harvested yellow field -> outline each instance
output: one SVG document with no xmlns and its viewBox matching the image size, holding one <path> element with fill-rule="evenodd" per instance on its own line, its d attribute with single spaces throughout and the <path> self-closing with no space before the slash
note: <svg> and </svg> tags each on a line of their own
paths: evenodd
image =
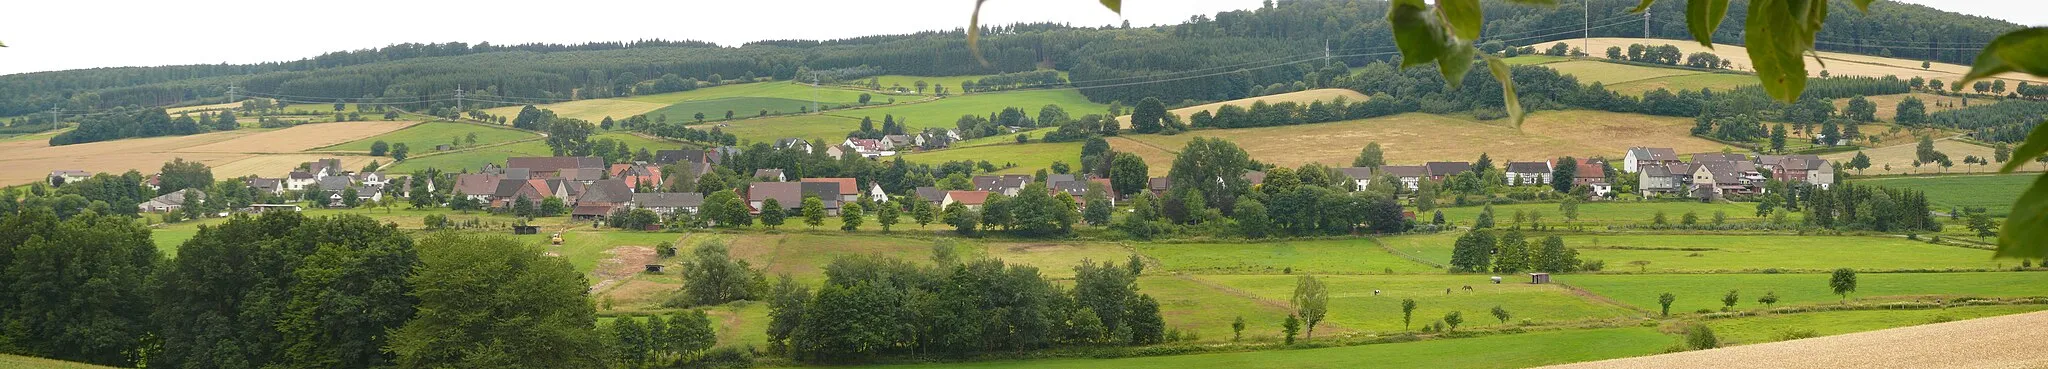
<svg viewBox="0 0 2048 369">
<path fill-rule="evenodd" d="M 1944 63 L 1932 63 L 1928 69 L 1918 68 L 1922 61 L 1830 52 L 1817 52 L 1818 56 L 1827 63 L 1824 69 L 1820 61 L 1810 57 L 1805 58 L 1806 67 L 1810 76 L 1818 76 L 1823 69 L 1835 76 L 1859 76 L 1878 77 L 1893 75 L 1903 79 L 1918 77 L 1955 81 L 1969 71 L 1969 66 Z M 1625 49 L 1631 44 L 1641 44 L 1653 46 L 1670 45 L 1678 47 L 1682 53 L 1710 52 L 1731 63 L 1734 70 L 1753 71 L 1753 65 L 1744 47 L 1716 43 L 1711 50 L 1691 40 L 1624 38 L 1591 38 L 1582 41 L 1589 45 L 1588 54 L 1603 58 L 1608 47 L 1620 47 Z M 2004 73 L 1994 77 L 2008 80 L 2008 84 L 2024 81 L 2035 83 L 2048 83 L 2048 78 L 2030 76 L 2017 73 Z M 1553 43 L 1562 42 L 1576 46 L 1583 42 L 1579 39 L 1546 42 L 1535 46 L 1541 49 Z"/>
<path fill-rule="evenodd" d="M 284 154 L 280 155 L 254 155 L 250 157 L 221 164 L 209 163 L 216 178 L 232 178 L 253 175 L 268 178 L 280 178 L 297 168 L 298 164 L 328 158 L 341 159 L 343 168 L 350 170 L 358 170 L 373 161 L 388 165 L 392 162 L 390 158 L 355 155 L 344 156 L 317 154 Z"/>
<path fill-rule="evenodd" d="M 1151 144 L 1126 137 L 1119 136 L 1105 138 L 1113 151 L 1133 153 L 1143 159 L 1148 166 L 1149 176 L 1164 176 L 1169 172 L 1172 162 L 1177 154 L 1178 147 L 1158 147 Z"/>
<path fill-rule="evenodd" d="M 1543 66 L 1554 69 L 1560 73 L 1574 76 L 1583 84 L 1601 83 L 1605 85 L 1613 85 L 1628 82 L 1664 77 L 1707 73 L 1682 69 L 1650 67 L 1593 60 L 1577 60 L 1544 64 Z"/>
<path fill-rule="evenodd" d="M 636 101 L 624 99 L 589 99 L 550 104 L 535 105 L 539 108 L 551 110 L 561 117 L 580 119 L 596 123 L 608 116 L 617 120 L 654 111 L 670 105 L 660 103 Z M 510 119 L 517 117 L 523 106 L 508 106 L 484 110 L 488 113 Z"/>
<path fill-rule="evenodd" d="M 1935 150 L 1947 155 L 1956 166 L 1945 169 L 1934 163 L 1924 163 L 1918 167 L 1911 165 L 1916 157 L 1917 139 L 1891 141 L 1892 146 L 1863 150 L 1862 152 L 1870 157 L 1872 165 L 1863 174 L 1877 175 L 1882 174 L 1965 173 L 1994 171 L 1998 169 L 1998 165 L 1986 165 L 1981 167 L 1962 163 L 1964 157 L 1971 156 L 1990 158 L 1995 153 L 1993 148 L 1946 139 L 1939 139 L 1934 142 Z M 1832 162 L 1848 163 L 1855 155 L 1856 151 L 1826 155 L 1822 157 Z M 2020 171 L 2042 171 L 2040 166 L 2029 165 L 2021 167 Z M 1854 170 L 1844 169 L 1854 174 Z"/>
<path fill-rule="evenodd" d="M 1235 105 L 1247 109 L 1259 101 L 1264 101 L 1269 104 L 1276 104 L 1284 102 L 1293 102 L 1304 105 L 1317 101 L 1329 101 L 1341 96 L 1351 103 L 1364 102 L 1370 97 L 1354 90 L 1344 89 L 1326 88 L 1255 97 L 1219 102 L 1169 110 L 1170 114 L 1182 117 L 1183 121 L 1195 114 L 1202 111 L 1213 111 L 1227 105 Z M 1117 117 L 1117 121 L 1121 126 L 1128 127 L 1129 115 Z"/>
<path fill-rule="evenodd" d="M 366 121 L 299 125 L 288 128 L 264 132 L 216 143 L 191 147 L 177 150 L 183 152 L 262 153 L 293 153 L 350 142 L 402 129 L 420 123 L 415 121 Z"/>
<path fill-rule="evenodd" d="M 49 147 L 46 140 L 24 140 L 0 142 L 0 184 L 19 184 L 43 180 L 53 170 L 82 170 L 90 172 L 123 173 L 131 169 L 153 174 L 166 162 L 179 158 L 218 167 L 215 172 L 217 179 L 252 174 L 276 176 L 292 170 L 299 162 L 328 157 L 341 158 L 353 168 L 368 163 L 368 158 L 359 159 L 343 156 L 296 154 L 302 151 L 360 139 L 404 128 L 418 122 L 349 122 L 306 125 L 276 130 L 242 130 L 183 136 L 130 139 Z M 270 164 L 277 164 L 277 168 L 261 168 Z"/>
<path fill-rule="evenodd" d="M 1727 145 L 1691 136 L 1690 131 L 1694 124 L 1693 118 L 1667 117 L 1640 114 L 1579 110 L 1566 111 L 1540 111 L 1529 114 L 1523 125 L 1523 132 L 1532 135 L 1543 136 L 1570 143 L 1589 150 L 1580 152 L 1609 155 L 1617 159 L 1630 147 L 1642 146 L 1657 147 L 1669 147 L 1680 153 L 1718 152 Z"/>
<path fill-rule="evenodd" d="M 1254 159 L 1279 165 L 1296 166 L 1310 162 L 1319 162 L 1335 167 L 1348 166 L 1368 142 L 1381 143 L 1387 162 L 1395 164 L 1414 164 L 1430 161 L 1472 161 L 1485 152 L 1496 162 L 1545 160 L 1568 155 L 1582 158 L 1596 156 L 1618 158 L 1629 146 L 1654 146 L 1673 147 L 1681 152 L 1718 151 L 1721 145 L 1686 135 L 1690 120 L 1608 112 L 1572 111 L 1568 112 L 1540 112 L 1531 115 L 1521 131 L 1490 122 L 1481 122 L 1463 118 L 1417 113 L 1361 120 L 1316 124 L 1224 130 L 1201 130 L 1173 136 L 1151 135 L 1127 136 L 1151 146 L 1176 150 L 1197 136 L 1226 138 L 1244 148 Z"/>
<path fill-rule="evenodd" d="M 1865 97 L 1876 106 L 1875 117 L 1882 121 L 1895 121 L 1897 105 L 1907 97 L 1915 97 L 1922 101 L 1927 113 L 1932 113 L 1960 108 L 1964 98 L 1925 93 L 1916 92 L 1912 93 L 1870 96 Z M 1846 109 L 1849 99 L 1843 98 L 1834 101 L 1838 112 Z M 1971 103 L 1992 103 L 1996 100 L 1977 99 Z M 1956 107 L 1942 106 L 1937 106 L 1937 102 L 1943 103 L 1940 105 L 1953 105 Z"/>
</svg>

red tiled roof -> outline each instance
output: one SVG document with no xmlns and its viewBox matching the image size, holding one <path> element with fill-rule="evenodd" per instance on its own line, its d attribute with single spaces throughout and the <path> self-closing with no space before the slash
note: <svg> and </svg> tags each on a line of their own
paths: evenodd
<svg viewBox="0 0 2048 369">
<path fill-rule="evenodd" d="M 986 199 L 990 196 L 991 192 L 985 191 L 948 191 L 947 197 L 953 199 L 953 201 L 967 205 L 981 205 L 985 203 Z"/>
</svg>

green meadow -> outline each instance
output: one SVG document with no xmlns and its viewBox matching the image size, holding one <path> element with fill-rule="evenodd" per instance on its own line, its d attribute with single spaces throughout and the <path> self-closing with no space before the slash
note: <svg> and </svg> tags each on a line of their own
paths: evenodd
<svg viewBox="0 0 2048 369">
<path fill-rule="evenodd" d="M 724 120 L 727 112 L 732 112 L 735 119 L 758 117 L 763 110 L 769 115 L 795 114 L 802 110 L 809 109 L 813 105 L 812 101 L 783 98 L 765 97 L 728 97 L 681 102 L 644 114 L 650 117 L 666 116 L 672 121 L 694 121 L 696 114 L 705 114 L 705 121 Z"/>
<path fill-rule="evenodd" d="M 1541 223 L 1547 226 L 1561 226 L 1568 222 L 1598 225 L 1649 225 L 1657 212 L 1665 212 L 1668 223 L 1677 224 L 1687 211 L 1698 214 L 1702 222 L 1711 222 L 1716 211 L 1726 213 L 1729 222 L 1755 222 L 1767 219 L 1755 217 L 1755 205 L 1751 203 L 1704 203 L 1693 201 L 1653 202 L 1611 202 L 1580 202 L 1576 220 L 1568 220 L 1557 202 L 1509 204 L 1494 206 L 1496 226 L 1514 226 L 1514 213 L 1519 211 L 1529 214 L 1541 213 Z M 1469 227 L 1483 210 L 1483 206 L 1440 207 L 1449 223 Z M 1796 213 L 1788 217 L 1788 221 L 1803 221 L 1803 213 Z M 1429 212 L 1419 212 L 1418 216 L 1425 220 L 1434 214 Z"/>
<path fill-rule="evenodd" d="M 1400 332 L 1406 329 L 1418 329 L 1456 311 L 1464 318 L 1464 327 L 1492 327 L 1504 324 L 1489 314 L 1492 308 L 1498 306 L 1510 312 L 1511 317 L 1505 324 L 1567 322 L 1587 320 L 1637 317 L 1641 314 L 1624 307 L 1584 297 L 1558 285 L 1517 283 L 1513 278 L 1495 285 L 1484 275 L 1321 275 L 1330 293 L 1329 312 L 1326 322 L 1339 329 L 1370 332 Z M 1220 275 L 1196 277 L 1280 306 L 1287 306 L 1300 275 Z M 1412 328 L 1404 326 L 1401 303 L 1404 299 L 1418 301 Z M 1280 321 L 1267 321 L 1260 325 L 1277 326 Z M 1230 321 L 1219 321 L 1211 324 L 1229 325 Z"/>
<path fill-rule="evenodd" d="M 892 115 L 899 121 L 918 128 L 932 127 L 949 128 L 963 115 L 987 116 L 1009 107 L 1021 108 L 1028 115 L 1035 119 L 1043 106 L 1049 104 L 1058 105 L 1070 115 L 1076 117 L 1087 114 L 1107 113 L 1107 105 L 1090 102 L 1078 92 L 1071 90 L 1019 90 L 1011 91 L 956 95 L 933 101 L 911 104 L 901 103 L 889 106 L 854 110 L 831 111 L 827 114 L 857 118 L 864 116 L 872 117 L 878 121 L 885 115 Z"/>
<path fill-rule="evenodd" d="M 1142 253 L 1157 260 L 1165 271 L 1201 274 L 1282 274 L 1290 271 L 1295 273 L 1342 274 L 1404 274 L 1435 273 L 1441 270 L 1423 264 L 1414 262 L 1387 251 L 1368 239 L 1270 241 L 1241 243 L 1162 243 L 1142 244 L 1135 246 Z"/>
<path fill-rule="evenodd" d="M 1909 326 L 2040 311 L 2048 308 L 2041 305 L 1996 305 L 1992 306 L 1967 306 L 1942 309 L 1916 310 L 1880 310 L 1846 311 L 1769 315 L 1739 318 L 1710 320 L 1705 322 L 1726 345 L 1766 343 L 1811 336 L 1827 336 Z"/>
<path fill-rule="evenodd" d="M 1877 178 L 1857 180 L 1858 183 L 1893 188 L 1923 191 L 1934 210 L 1944 212 L 1956 207 L 1969 208 L 1985 208 L 1993 217 L 2005 217 L 2023 191 L 2041 175 L 2035 174 L 1940 176 Z"/>
<path fill-rule="evenodd" d="M 1839 303 L 1843 298 L 1834 294 L 1828 284 L 1829 274 L 1668 274 L 1662 275 L 1562 275 L 1553 277 L 1555 282 L 1566 284 L 1646 310 L 1657 311 L 1657 296 L 1669 292 L 1677 297 L 1672 307 L 1673 313 L 1722 308 L 1721 298 L 1732 290 L 1739 292 L 1738 309 L 1764 308 L 1755 298 L 1773 292 L 1779 299 L 1777 306 Z M 2048 296 L 2048 274 L 2029 272 L 1982 272 L 1978 273 L 1859 273 L 1857 290 L 1846 297 L 1858 302 L 1913 300 L 1923 301 L 1934 298 L 1975 297 L 2025 297 Z"/>
<path fill-rule="evenodd" d="M 996 145 L 946 149 L 906 154 L 902 157 L 910 162 L 931 164 L 935 165 L 951 161 L 988 161 L 997 166 L 999 174 L 1030 174 L 1040 169 L 1048 168 L 1055 160 L 1078 166 L 1082 142 L 1064 142 L 1062 143 L 1037 143 L 1021 145 Z M 1006 164 L 1015 164 L 1012 168 L 1002 169 Z"/>
<path fill-rule="evenodd" d="M 412 151 L 410 155 L 417 156 L 424 153 L 433 152 L 436 146 L 455 144 L 455 141 L 465 141 L 456 148 L 468 147 L 465 139 L 471 134 L 476 134 L 476 145 L 486 145 L 541 137 L 536 134 L 509 128 L 488 126 L 480 124 L 445 122 L 426 122 L 388 133 L 343 144 L 317 149 L 324 151 L 344 151 L 367 152 L 375 142 L 382 141 L 393 145 L 404 142 Z"/>
<path fill-rule="evenodd" d="M 1061 359 L 1021 360 L 861 367 L 866 368 L 1081 369 L 1104 368 L 1137 369 L 1235 368 L 1258 369 L 1455 368 L 1519 368 L 1656 354 L 1678 342 L 1676 337 L 1663 334 L 1651 328 L 1608 329 L 1563 331 L 1491 336 L 1466 339 L 1455 339 L 1311 349 L 1281 350 L 1109 359 Z"/>
</svg>

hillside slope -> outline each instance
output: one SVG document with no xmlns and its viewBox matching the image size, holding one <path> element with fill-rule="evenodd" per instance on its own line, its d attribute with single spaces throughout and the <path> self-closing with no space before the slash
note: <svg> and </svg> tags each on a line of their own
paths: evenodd
<svg viewBox="0 0 2048 369">
<path fill-rule="evenodd" d="M 1224 106 L 1236 106 L 1244 108 L 1248 108 L 1261 100 L 1269 104 L 1276 104 L 1284 102 L 1292 102 L 1305 105 L 1317 101 L 1329 101 L 1341 96 L 1351 103 L 1367 101 L 1370 97 L 1354 90 L 1333 88 L 1325 88 L 1239 99 L 1199 105 L 1169 110 L 1170 114 L 1181 116 L 1185 123 L 1190 116 L 1202 111 L 1213 111 Z M 1120 126 L 1129 127 L 1129 115 L 1124 115 L 1116 118 Z"/>
</svg>

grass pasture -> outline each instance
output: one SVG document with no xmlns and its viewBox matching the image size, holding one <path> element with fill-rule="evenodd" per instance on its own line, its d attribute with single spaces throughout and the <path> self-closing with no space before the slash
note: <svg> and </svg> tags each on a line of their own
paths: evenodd
<svg viewBox="0 0 2048 369">
<path fill-rule="evenodd" d="M 1250 243 L 1146 244 L 1137 246 L 1141 253 L 1159 262 L 1161 269 L 1172 272 L 1202 274 L 1282 274 L 1289 271 L 1300 274 L 1338 274 L 1355 275 L 1410 274 L 1439 272 L 1436 268 L 1411 261 L 1386 251 L 1369 239 L 1343 239 L 1339 240 L 1271 241 Z"/>
<path fill-rule="evenodd" d="M 873 255 L 887 256 L 915 263 L 930 264 L 933 245 L 930 241 L 863 235 L 821 235 L 805 233 L 786 233 L 782 234 L 747 234 L 730 236 L 732 256 L 745 260 L 762 269 L 769 275 L 788 273 L 803 283 L 815 286 L 824 280 L 823 267 L 838 257 Z M 955 246 L 962 260 L 972 260 L 977 256 L 973 247 Z M 800 219 L 792 219 L 782 227 L 792 229 L 805 229 Z M 678 244 L 679 248 L 694 248 L 696 244 Z"/>
<path fill-rule="evenodd" d="M 1271 368 L 1304 369 L 1411 368 L 1518 368 L 1656 354 L 1676 342 L 1676 338 L 1658 332 L 1651 328 L 1619 328 L 1611 329 L 1547 332 L 1414 342 L 1296 350 L 1282 350 L 1108 359 L 1049 359 L 861 367 L 914 369 L 929 368 L 1013 369 L 1085 369 L 1104 368 L 1137 369 L 1234 368 L 1264 369 Z M 1277 331 L 1275 324 L 1253 324 L 1254 329 Z"/>
<path fill-rule="evenodd" d="M 1328 323 L 1346 329 L 1370 332 L 1400 332 L 1404 329 L 1400 304 L 1403 299 L 1415 299 L 1418 306 L 1414 314 L 1414 329 L 1435 322 L 1450 312 L 1459 311 L 1464 318 L 1464 327 L 1489 327 L 1502 325 L 1488 311 L 1498 305 L 1513 315 L 1507 324 L 1518 324 L 1523 320 L 1538 323 L 1633 317 L 1639 314 L 1624 307 L 1588 299 L 1560 286 L 1508 282 L 1494 285 L 1483 275 L 1435 275 L 1343 276 L 1320 276 L 1330 292 Z M 1197 277 L 1286 307 L 1300 276 L 1288 275 L 1268 276 L 1201 276 Z M 1261 322 L 1258 326 L 1277 327 L 1278 322 Z M 1471 291 L 1462 290 L 1464 286 L 1473 287 Z M 1229 321 L 1217 322 L 1227 326 Z M 1377 297 L 1374 290 L 1382 291 Z"/>
<path fill-rule="evenodd" d="M 961 76 L 920 76 L 898 75 L 883 75 L 873 77 L 886 90 L 893 90 L 895 86 L 900 86 L 914 94 L 918 94 L 915 82 L 923 81 L 930 85 L 941 85 L 948 89 L 949 93 L 957 94 L 963 81 L 977 81 L 987 76 L 983 75 Z M 935 91 L 928 86 L 921 94 L 930 95 Z M 860 79 L 856 84 L 866 86 L 867 79 Z"/>
<path fill-rule="evenodd" d="M 1930 68 L 1920 68 L 1921 60 L 1901 59 L 1821 51 L 1815 53 L 1820 60 L 1805 58 L 1806 69 L 1811 77 L 1817 77 L 1821 71 L 1827 71 L 1834 76 L 1863 76 L 1876 78 L 1891 75 L 1904 79 L 1918 77 L 1956 81 L 1969 70 L 1970 66 L 1945 63 L 1931 63 Z M 1603 57 L 1608 47 L 1620 47 L 1626 50 L 1630 44 L 1641 44 L 1649 46 L 1673 45 L 1679 48 L 1682 54 L 1688 55 L 1698 52 L 1708 52 L 1730 62 L 1734 70 L 1743 71 L 1753 70 L 1753 64 L 1745 47 L 1716 43 L 1711 49 L 1690 40 L 1597 37 L 1589 39 L 1574 39 L 1554 41 L 1533 45 L 1541 50 L 1556 42 L 1563 42 L 1573 46 L 1587 44 L 1589 54 Z M 2048 78 L 2028 76 L 2020 73 L 2003 73 L 1994 77 L 2007 80 L 2009 85 L 2022 81 L 2029 81 L 2036 84 L 2048 82 Z M 1588 82 L 1581 76 L 1582 82 Z"/>
<path fill-rule="evenodd" d="M 1768 269 L 1777 269 L 1788 272 L 1821 272 L 1844 267 L 1862 270 L 1943 269 L 1980 269 L 2010 267 L 1990 258 L 1991 251 L 1928 244 L 1896 237 L 1758 235 L 1686 234 L 1654 235 L 1633 234 L 1563 235 L 1566 245 L 1579 251 L 1579 260 L 1605 260 L 1606 271 L 1636 273 L 1756 272 Z M 1455 240 L 1462 234 L 1443 233 L 1439 234 L 1384 237 L 1379 240 L 1390 247 L 1420 259 L 1448 264 Z M 1524 233 L 1529 241 L 1541 241 L 1542 234 Z M 1640 267 L 1628 263 L 1641 260 L 1651 263 Z"/>
<path fill-rule="evenodd" d="M 1333 88 L 1326 88 L 1239 99 L 1193 106 L 1169 110 L 1168 113 L 1182 117 L 1185 123 L 1189 117 L 1203 111 L 1208 111 L 1212 112 L 1225 106 L 1235 106 L 1248 109 L 1255 104 L 1262 101 L 1268 104 L 1276 104 L 1286 102 L 1293 102 L 1305 106 L 1317 101 L 1331 101 L 1342 96 L 1348 103 L 1355 103 L 1367 101 L 1370 97 L 1354 90 Z M 1129 127 L 1129 115 L 1116 117 L 1120 126 Z"/>
<path fill-rule="evenodd" d="M 1148 143 L 1127 137 L 1119 136 L 1105 138 L 1112 150 L 1119 152 L 1133 153 L 1145 161 L 1148 165 L 1149 176 L 1162 177 L 1170 172 L 1171 165 L 1181 147 L 1164 147 L 1154 146 Z"/>
<path fill-rule="evenodd" d="M 294 153 L 350 142 L 381 135 L 416 125 L 417 121 L 367 121 L 361 122 L 327 123 L 300 125 L 282 129 L 264 131 L 231 140 L 179 149 L 183 152 L 255 153 L 263 154 Z"/>
<path fill-rule="evenodd" d="M 1704 220 L 1710 220 L 1716 211 L 1726 212 L 1731 222 L 1752 222 L 1761 220 L 1753 216 L 1756 208 L 1751 203 L 1703 203 L 1691 201 L 1671 202 L 1586 202 L 1578 205 L 1578 219 L 1571 224 L 1616 225 L 1648 225 L 1659 210 L 1665 213 L 1668 220 L 1675 223 L 1687 212 L 1696 212 Z M 1540 213 L 1545 226 L 1561 226 L 1568 223 L 1557 203 L 1521 203 L 1521 204 L 1494 205 L 1496 224 L 1505 227 L 1513 225 L 1515 212 Z M 1484 209 L 1483 205 L 1441 208 L 1448 223 L 1469 227 Z M 1801 221 L 1804 213 L 1795 213 L 1787 217 L 1791 221 Z M 1426 217 L 1434 215 L 1426 212 L 1419 215 Z"/>
<path fill-rule="evenodd" d="M 761 82 L 757 83 L 732 84 L 679 92 L 636 96 L 620 98 L 614 100 L 659 104 L 655 109 L 684 102 L 739 97 L 775 98 L 796 100 L 813 101 L 835 105 L 852 105 L 858 103 L 858 96 L 865 92 L 829 86 L 813 87 L 807 84 L 788 82 Z M 888 97 L 869 92 L 874 99 L 872 103 L 885 103 Z M 685 121 L 686 117 L 670 115 L 668 121 L 675 122 Z M 632 115 L 614 116 L 619 119 Z"/>
<path fill-rule="evenodd" d="M 808 114 L 781 116 L 758 119 L 748 119 L 725 122 L 716 122 L 692 127 L 697 129 L 708 130 L 715 128 L 723 132 L 732 134 L 743 142 L 763 142 L 772 143 L 782 138 L 825 139 L 835 144 L 852 132 L 859 129 L 859 120 L 829 115 Z M 882 124 L 877 120 L 877 129 Z"/>
<path fill-rule="evenodd" d="M 1554 280 L 1649 311 L 1659 310 L 1658 295 L 1669 292 L 1676 296 L 1672 309 L 1673 314 L 1704 309 L 1718 310 L 1722 305 L 1720 299 L 1730 290 L 1739 291 L 1738 309 L 1763 308 L 1755 299 L 1770 291 L 1780 298 L 1776 306 L 1834 304 L 1842 300 L 1829 289 L 1829 274 L 1671 274 L 1667 275 L 1554 275 Z M 1857 291 L 1848 296 L 1851 301 L 1876 302 L 1961 297 L 2025 297 L 2048 296 L 2048 284 L 2039 283 L 2048 275 L 2036 272 L 1974 272 L 1970 273 L 1859 273 Z"/>
<path fill-rule="evenodd" d="M 431 152 L 438 145 L 450 144 L 471 134 L 477 135 L 477 145 L 485 145 L 540 137 L 539 135 L 508 128 L 487 126 L 479 124 L 448 122 L 427 122 L 384 134 L 319 149 L 331 151 L 367 152 L 375 141 L 384 141 L 390 144 L 405 143 L 411 149 L 414 156 Z"/>
<path fill-rule="evenodd" d="M 1618 84 L 1664 77 L 1700 74 L 1705 72 L 1674 68 L 1666 68 L 1617 63 L 1588 59 L 1543 64 L 1544 66 L 1555 70 L 1560 73 L 1575 76 L 1581 84 L 1599 83 L 1610 86 Z"/>
<path fill-rule="evenodd" d="M 1138 292 L 1152 296 L 1160 303 L 1161 314 L 1169 328 L 1198 334 L 1201 342 L 1228 342 L 1232 339 L 1231 323 L 1239 316 L 1247 320 L 1247 327 L 1244 339 L 1254 341 L 1279 341 L 1281 336 L 1276 327 L 1290 312 L 1284 301 L 1272 301 L 1246 295 L 1241 292 L 1219 287 L 1212 282 L 1186 276 L 1147 276 L 1138 279 Z M 1338 329 L 1327 331 L 1319 329 L 1317 333 L 1334 332 Z"/>
<path fill-rule="evenodd" d="M 666 115 L 671 121 L 693 121 L 696 114 L 704 114 L 707 121 L 724 119 L 729 110 L 735 118 L 749 118 L 758 116 L 761 111 L 765 110 L 771 115 L 796 114 L 802 109 L 808 109 L 813 105 L 813 101 L 771 97 L 726 97 L 720 98 L 681 102 L 663 107 L 645 114 L 651 117 Z M 626 117 L 613 117 L 620 120 Z"/>
<path fill-rule="evenodd" d="M 987 116 L 1008 107 L 1023 109 L 1028 116 L 1037 117 L 1039 109 L 1048 104 L 1058 105 L 1071 115 L 1076 116 L 1107 111 L 1107 105 L 1091 102 L 1074 90 L 1018 90 L 1013 91 L 957 95 L 932 101 L 916 103 L 900 103 L 893 105 L 850 110 L 827 111 L 826 114 L 857 119 L 864 116 L 874 118 L 878 127 L 884 115 L 893 115 L 899 122 L 918 129 L 931 127 L 952 128 L 957 120 L 964 115 Z"/>
<path fill-rule="evenodd" d="M 664 103 L 648 102 L 625 99 L 589 99 L 539 105 L 535 107 L 554 111 L 557 116 L 584 120 L 595 123 L 601 121 L 604 117 L 609 116 L 619 119 L 653 111 L 669 105 Z M 525 105 L 514 105 L 488 109 L 484 109 L 487 113 L 504 117 L 508 120 L 516 118 Z M 680 121 L 679 117 L 671 117 L 671 121 Z"/>
<path fill-rule="evenodd" d="M 445 171 L 459 172 L 464 168 L 479 168 L 485 164 L 503 164 L 506 158 L 518 156 L 549 156 L 552 152 L 544 142 L 536 140 L 497 146 L 487 147 L 427 156 L 416 157 L 397 163 L 386 168 L 386 172 L 410 172 L 430 168 L 439 168 Z"/>
<path fill-rule="evenodd" d="M 1924 192 L 1934 210 L 1945 212 L 1954 207 L 1974 208 L 1978 207 L 1985 208 L 1993 217 L 2004 217 L 2027 187 L 2038 178 L 2038 174 L 2019 174 L 2003 175 L 1990 174 L 1986 175 L 1876 178 L 1857 180 L 1858 183 L 1894 188 L 1911 189 Z"/>
<path fill-rule="evenodd" d="M 111 369 L 112 367 L 49 359 L 4 354 L 0 354 L 0 369 Z"/>
<path fill-rule="evenodd" d="M 51 147 L 45 140 L 21 140 L 0 142 L 0 183 L 19 184 L 43 180 L 52 170 L 71 169 L 118 174 L 131 170 L 154 172 L 166 162 L 179 158 L 218 167 L 268 154 L 290 154 L 378 135 L 403 128 L 416 122 L 351 122 L 314 124 L 272 130 L 250 129 L 190 135 L 127 139 Z M 217 178 L 267 173 L 280 168 L 238 169 L 215 169 Z M 279 174 L 292 168 L 285 166 Z"/>
<path fill-rule="evenodd" d="M 1061 143 L 1037 143 L 1018 145 L 996 145 L 938 150 L 908 154 L 902 156 L 906 161 L 931 164 L 935 165 L 951 161 L 988 161 L 1000 168 L 1009 163 L 1016 166 L 994 172 L 1000 174 L 1030 174 L 1040 169 L 1049 168 L 1052 162 L 1061 161 L 1077 166 L 1083 142 L 1063 142 Z"/>
<path fill-rule="evenodd" d="M 2024 313 L 2048 309 L 2046 305 L 2000 305 L 1996 306 L 1966 306 L 1935 310 L 1915 310 L 1893 311 L 1878 310 L 1848 311 L 1771 315 L 1706 321 L 1725 345 L 1766 343 L 1786 340 L 1807 333 L 1820 336 L 1827 336 L 1943 322 Z"/>
</svg>

